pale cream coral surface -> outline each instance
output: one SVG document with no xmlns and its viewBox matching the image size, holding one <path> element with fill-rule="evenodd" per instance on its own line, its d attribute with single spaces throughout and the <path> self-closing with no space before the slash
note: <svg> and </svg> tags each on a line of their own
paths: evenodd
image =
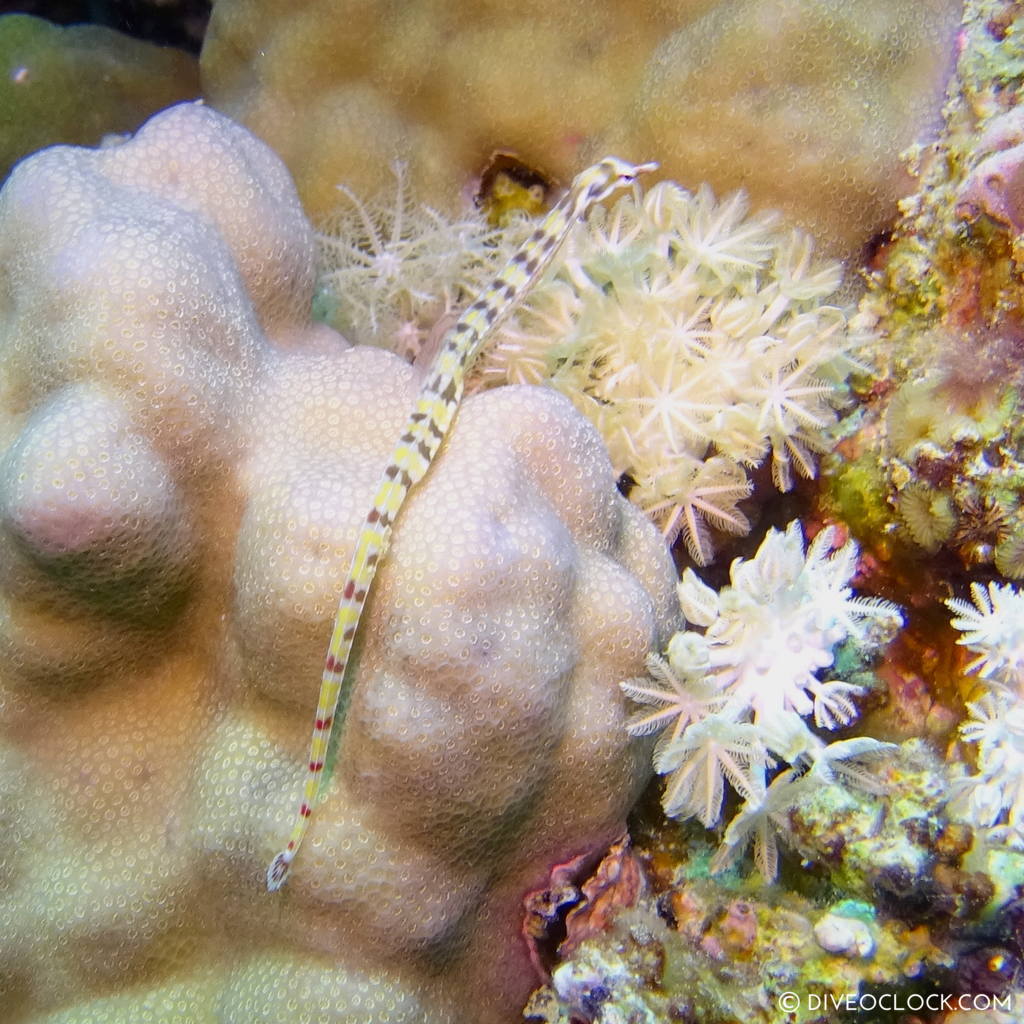
<svg viewBox="0 0 1024 1024">
<path fill-rule="evenodd" d="M 708 181 L 720 195 L 745 187 L 755 207 L 776 208 L 813 233 L 830 255 L 853 255 L 892 220 L 894 203 L 909 185 L 897 154 L 926 133 L 937 119 L 962 4 L 959 0 L 683 0 L 643 4 L 622 0 L 527 0 L 520 2 L 419 0 L 391 5 L 365 0 L 216 0 L 201 59 L 204 93 L 216 106 L 240 120 L 276 148 L 295 175 L 304 201 L 316 218 L 337 206 L 339 182 L 366 196 L 379 183 L 380 169 L 397 156 L 409 162 L 417 196 L 435 204 L 450 202 L 497 150 L 511 152 L 528 166 L 565 184 L 580 166 L 612 152 L 630 160 L 660 160 L 664 174 L 690 188 Z"/>
<path fill-rule="evenodd" d="M 286 889 L 271 897 L 263 886 L 265 866 L 286 836 L 297 799 L 326 640 L 356 533 L 418 385 L 412 368 L 388 352 L 355 347 L 307 320 L 313 285 L 313 240 L 289 177 L 275 155 L 242 128 L 202 105 L 184 105 L 155 117 L 134 139 L 96 150 L 51 149 L 20 165 L 0 196 L 0 966 L 4 1019 L 37 1022 L 484 1022 L 514 1019 L 533 982 L 521 933 L 524 894 L 543 885 L 552 866 L 606 846 L 647 777 L 647 749 L 628 737 L 618 680 L 637 675 L 674 629 L 672 565 L 654 529 L 616 493 L 610 463 L 594 430 L 556 393 L 505 387 L 468 400 L 431 474 L 409 497 L 367 607 L 353 665 L 356 683 L 336 768 Z"/>
</svg>

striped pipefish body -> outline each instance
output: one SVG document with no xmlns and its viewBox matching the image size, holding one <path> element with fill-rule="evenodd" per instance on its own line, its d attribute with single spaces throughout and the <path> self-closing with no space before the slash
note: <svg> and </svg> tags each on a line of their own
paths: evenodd
<svg viewBox="0 0 1024 1024">
<path fill-rule="evenodd" d="M 652 163 L 636 165 L 609 156 L 577 175 L 568 191 L 445 336 L 409 418 L 375 490 L 374 500 L 360 531 L 338 609 L 325 661 L 301 802 L 287 846 L 276 855 L 267 870 L 267 889 L 275 892 L 284 883 L 307 830 L 320 785 L 332 730 L 341 727 L 335 718 L 350 653 L 366 598 L 380 560 L 384 557 L 392 527 L 407 493 L 426 473 L 456 415 L 463 391 L 465 376 L 480 351 L 502 321 L 537 282 L 573 227 L 594 205 L 658 165 Z"/>
</svg>

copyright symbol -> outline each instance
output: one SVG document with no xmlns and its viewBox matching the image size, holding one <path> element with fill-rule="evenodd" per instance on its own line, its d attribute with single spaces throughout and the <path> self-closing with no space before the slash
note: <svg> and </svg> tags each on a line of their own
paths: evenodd
<svg viewBox="0 0 1024 1024">
<path fill-rule="evenodd" d="M 788 1012 L 798 1010 L 800 1006 L 800 999 L 798 994 L 794 992 L 789 991 L 781 993 L 778 999 L 778 1006 L 784 1011 Z"/>
</svg>

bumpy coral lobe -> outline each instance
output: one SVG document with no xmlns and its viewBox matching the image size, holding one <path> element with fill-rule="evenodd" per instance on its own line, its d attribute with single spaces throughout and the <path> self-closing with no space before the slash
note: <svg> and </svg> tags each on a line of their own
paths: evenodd
<svg viewBox="0 0 1024 1024">
<path fill-rule="evenodd" d="M 864 0 L 854 7 L 825 0 L 679 0 L 640 5 L 623 0 L 414 1 L 395 6 L 357 0 L 311 0 L 297 7 L 270 0 L 216 0 L 201 59 L 204 94 L 220 109 L 238 118 L 274 146 L 296 176 L 301 196 L 316 217 L 334 208 L 338 180 L 367 196 L 378 183 L 380 169 L 397 156 L 409 161 L 414 190 L 435 202 L 450 192 L 449 183 L 478 175 L 496 150 L 508 152 L 546 176 L 568 182 L 578 166 L 612 152 L 634 160 L 658 159 L 666 176 L 690 186 L 705 180 L 720 194 L 746 188 L 755 207 L 777 208 L 812 231 L 827 253 L 853 254 L 890 220 L 892 205 L 906 186 L 897 156 L 929 122 L 937 108 L 960 13 L 957 0 Z"/>
<path fill-rule="evenodd" d="M 516 1013 L 531 984 L 520 934 L 523 894 L 541 883 L 552 865 L 607 845 L 647 776 L 645 750 L 627 737 L 617 680 L 636 674 L 673 628 L 671 564 L 655 532 L 616 493 L 607 457 L 593 431 L 560 396 L 535 389 L 500 389 L 468 401 L 432 473 L 409 497 L 369 601 L 354 659 L 355 689 L 336 768 L 286 890 L 272 898 L 261 882 L 294 814 L 326 640 L 360 521 L 418 387 L 412 368 L 384 351 L 355 348 L 307 320 L 313 282 L 311 234 L 283 165 L 246 131 L 200 105 L 171 108 L 130 141 L 95 151 L 52 149 L 20 165 L 0 198 L 0 439 L 0 986 L 10 1018 L 29 1021 L 310 1020 L 381 1022 L 504 1021 Z"/>
</svg>

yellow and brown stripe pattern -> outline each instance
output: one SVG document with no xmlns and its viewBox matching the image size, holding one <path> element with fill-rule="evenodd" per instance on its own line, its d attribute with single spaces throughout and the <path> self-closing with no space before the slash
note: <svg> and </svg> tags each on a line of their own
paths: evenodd
<svg viewBox="0 0 1024 1024">
<path fill-rule="evenodd" d="M 410 488 L 423 478 L 454 419 L 463 391 L 465 374 L 493 331 L 538 280 L 565 239 L 573 224 L 612 192 L 634 181 L 637 175 L 655 169 L 655 164 L 634 165 L 610 156 L 579 174 L 566 194 L 478 299 L 469 306 L 446 336 L 400 439 L 377 487 L 372 506 L 361 529 L 340 602 L 324 666 L 301 803 L 287 847 L 274 858 L 267 871 L 268 891 L 280 889 L 306 832 L 322 778 L 324 764 L 351 648 L 366 597 L 380 560 L 384 557 L 393 523 Z"/>
</svg>

